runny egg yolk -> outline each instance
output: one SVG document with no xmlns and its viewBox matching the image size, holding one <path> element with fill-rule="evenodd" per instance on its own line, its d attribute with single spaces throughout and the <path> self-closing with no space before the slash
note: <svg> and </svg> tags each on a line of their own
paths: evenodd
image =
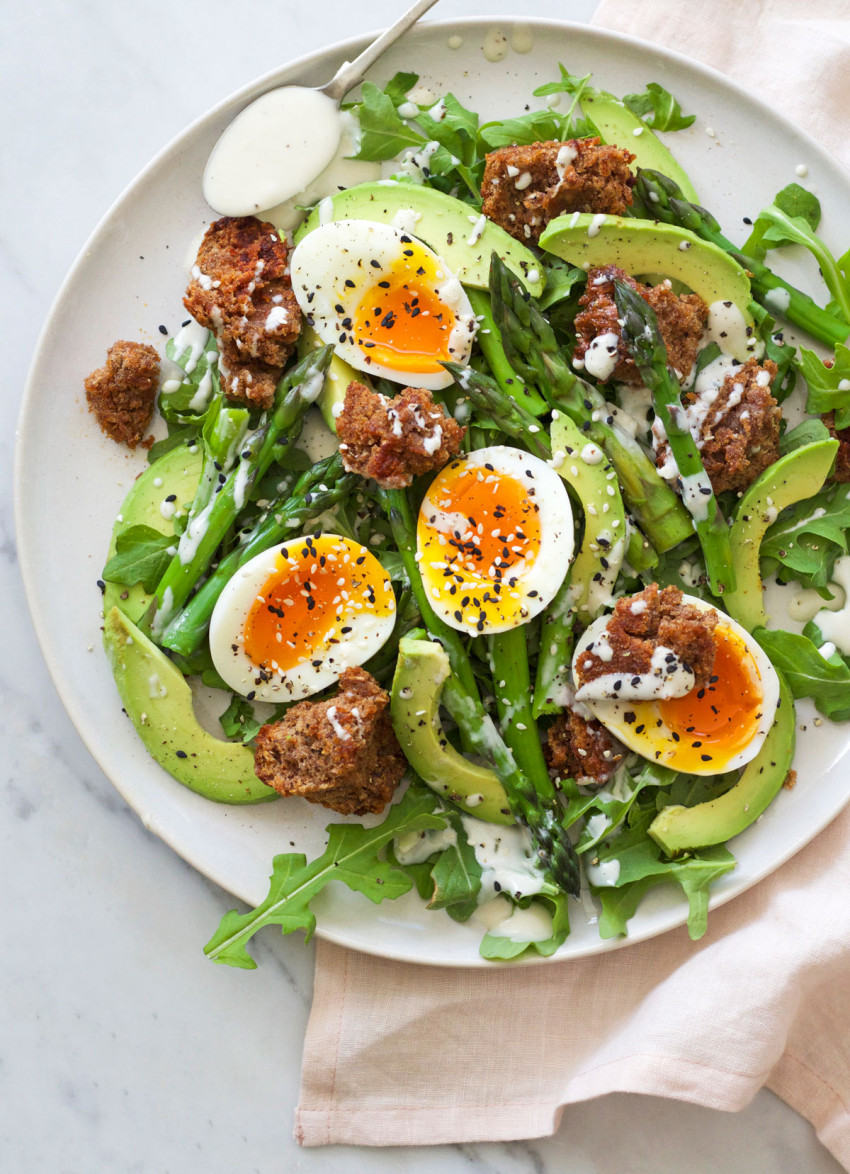
<svg viewBox="0 0 850 1174">
<path fill-rule="evenodd" d="M 445 276 L 438 259 L 406 236 L 402 241 L 403 253 L 388 270 L 376 270 L 377 281 L 366 290 L 353 315 L 353 333 L 358 345 L 373 363 L 393 369 L 416 374 L 439 373 L 441 362 L 456 358 L 450 351 L 450 336 L 456 320 L 454 312 L 440 297 L 437 291 Z"/>
<path fill-rule="evenodd" d="M 418 543 L 429 582 L 449 604 L 456 621 L 482 631 L 488 621 L 513 618 L 522 623 L 523 595 L 517 589 L 520 579 L 526 576 L 535 563 L 541 545 L 541 526 L 531 487 L 489 465 L 483 466 L 457 461 L 450 464 L 432 483 L 419 514 Z"/>
<path fill-rule="evenodd" d="M 676 767 L 685 771 L 695 767 L 704 768 L 716 756 L 719 762 L 725 762 L 748 745 L 758 727 L 764 700 L 756 666 L 744 641 L 730 629 L 718 626 L 715 630 L 715 666 L 709 683 L 705 688 L 692 690 L 684 696 L 658 702 L 658 710 L 676 742 Z"/>
<path fill-rule="evenodd" d="M 243 650 L 254 664 L 284 672 L 320 654 L 323 649 L 343 641 L 352 632 L 351 619 L 366 611 L 374 617 L 387 616 L 394 611 L 395 602 L 384 573 L 373 556 L 359 546 L 344 539 L 321 536 L 292 542 L 278 553 L 274 571 L 267 577 L 246 616 L 243 631 Z"/>
</svg>

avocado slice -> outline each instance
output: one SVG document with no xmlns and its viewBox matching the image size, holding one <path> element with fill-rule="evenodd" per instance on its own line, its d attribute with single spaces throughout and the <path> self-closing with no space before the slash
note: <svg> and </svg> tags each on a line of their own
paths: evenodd
<svg viewBox="0 0 850 1174">
<path fill-rule="evenodd" d="M 150 755 L 176 780 L 209 799 L 226 804 L 249 804 L 278 798 L 277 793 L 254 774 L 254 754 L 245 745 L 218 740 L 201 727 L 194 714 L 191 689 L 177 668 L 116 606 L 105 615 L 104 644 L 123 706 Z"/>
<path fill-rule="evenodd" d="M 193 501 L 202 470 L 203 456 L 198 445 L 193 453 L 185 444 L 167 452 L 139 475 L 125 497 L 114 525 L 107 561 L 114 555 L 118 536 L 132 526 L 145 525 L 166 535 L 174 534 L 173 519 L 162 516 L 161 505 L 173 494 L 175 498 L 174 505 L 179 508 Z M 126 617 L 135 622 L 143 616 L 152 598 L 139 583 L 129 587 L 106 580 L 103 603 L 104 615 L 114 607 L 120 607 Z"/>
<path fill-rule="evenodd" d="M 584 92 L 581 97 L 582 110 L 591 120 L 605 143 L 629 150 L 636 157 L 631 170 L 642 168 L 657 170 L 675 181 L 688 201 L 698 203 L 698 196 L 688 176 L 668 149 L 645 122 L 620 100 L 605 91 Z"/>
<path fill-rule="evenodd" d="M 570 573 L 575 608 L 582 623 L 587 624 L 611 601 L 613 588 L 625 553 L 626 533 L 625 512 L 616 477 L 603 451 L 591 442 L 575 423 L 563 413 L 554 411 L 550 433 L 553 456 L 553 467 L 572 488 L 578 497 L 584 512 L 584 532 L 581 545 L 573 561 Z"/>
<path fill-rule="evenodd" d="M 391 717 L 394 730 L 405 755 L 416 773 L 440 795 L 454 802 L 470 815 L 487 822 L 510 825 L 514 820 L 504 788 L 493 771 L 468 761 L 452 747 L 443 733 L 439 717 L 439 702 L 443 684 L 450 674 L 448 655 L 438 642 L 408 634 L 399 641 L 399 654 L 391 692 Z"/>
<path fill-rule="evenodd" d="M 540 236 L 541 248 L 583 269 L 614 264 L 633 276 L 661 274 L 681 283 L 700 296 L 707 305 L 723 301 L 733 301 L 749 327 L 754 323 L 749 308 L 752 298 L 749 280 L 745 271 L 728 253 L 683 228 L 652 221 L 589 213 L 563 214 L 552 220 Z M 735 349 L 729 339 L 730 353 L 742 362 L 751 357 L 751 351 L 742 345 Z"/>
<path fill-rule="evenodd" d="M 489 288 L 490 255 L 495 251 L 509 269 L 520 278 L 533 296 L 538 296 L 544 288 L 545 274 L 535 255 L 498 225 L 479 216 L 471 206 L 441 192 L 421 185 L 390 180 L 362 184 L 346 189 L 331 197 L 333 208 L 331 220 L 356 219 L 389 224 L 405 222 L 405 229 L 431 247 L 445 262 L 462 284 L 484 289 Z M 295 233 L 296 244 L 321 223 L 319 209 L 315 208 Z M 406 225 L 415 221 L 415 229 Z"/>
<path fill-rule="evenodd" d="M 829 474 L 838 446 L 838 440 L 827 439 L 799 447 L 781 458 L 761 474 L 745 493 L 738 503 L 730 531 L 730 539 L 736 588 L 723 596 L 724 609 L 749 631 L 767 624 L 759 562 L 760 546 L 766 530 L 783 509 L 818 492 Z"/>
<path fill-rule="evenodd" d="M 336 416 L 341 411 L 349 383 L 355 380 L 372 389 L 372 384 L 368 375 L 354 369 L 334 352 L 324 376 L 324 383 L 316 403 L 328 428 L 336 433 Z M 304 322 L 298 339 L 298 354 L 301 359 L 308 353 L 325 345 L 313 327 Z"/>
<path fill-rule="evenodd" d="M 721 843 L 742 832 L 760 816 L 781 789 L 792 763 L 795 749 L 796 731 L 794 704 L 788 687 L 780 673 L 780 697 L 775 719 L 759 753 L 744 769 L 737 783 L 722 796 L 689 808 L 672 804 L 661 810 L 648 829 L 650 835 L 668 855 Z"/>
</svg>

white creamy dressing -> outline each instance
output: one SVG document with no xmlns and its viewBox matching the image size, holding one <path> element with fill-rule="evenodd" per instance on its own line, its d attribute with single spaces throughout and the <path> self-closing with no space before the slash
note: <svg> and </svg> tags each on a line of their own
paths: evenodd
<svg viewBox="0 0 850 1174">
<path fill-rule="evenodd" d="M 500 892 L 516 897 L 534 895 L 542 890 L 545 882 L 543 873 L 537 864 L 530 834 L 526 828 L 518 826 L 509 827 L 490 824 L 462 814 L 461 819 L 470 845 L 482 870 L 481 902 Z"/>
<path fill-rule="evenodd" d="M 843 589 L 836 584 L 830 582 L 829 587 L 833 592 L 833 599 L 825 600 L 818 591 L 812 588 L 804 588 L 798 583 L 790 583 L 785 591 L 784 600 L 789 618 L 802 624 L 808 623 L 820 612 L 824 610 L 832 612 L 838 611 L 844 607 L 847 597 Z"/>
<path fill-rule="evenodd" d="M 332 455 L 338 448 L 338 442 L 336 437 L 327 426 L 318 408 L 312 407 L 304 414 L 302 431 L 298 441 L 298 447 L 305 452 L 314 464 Z"/>
<path fill-rule="evenodd" d="M 433 156 L 440 148 L 440 143 L 435 140 L 431 140 L 418 150 L 411 149 L 406 152 L 395 170 L 394 174 L 405 177 L 413 182 L 421 184 L 430 172 L 430 162 Z"/>
<path fill-rule="evenodd" d="M 500 896 L 487 904 L 494 907 L 480 907 L 476 914 L 476 920 L 486 925 L 487 930 L 492 936 L 506 939 L 517 944 L 546 941 L 553 936 L 553 920 L 547 909 L 535 901 L 526 909 L 512 906 Z M 483 918 L 481 910 L 485 908 L 486 912 Z"/>
<path fill-rule="evenodd" d="M 599 381 L 604 383 L 610 378 L 617 366 L 620 336 L 613 332 L 606 332 L 594 338 L 591 342 L 584 356 L 584 366 L 586 371 Z"/>
<path fill-rule="evenodd" d="M 431 828 L 407 833 L 395 839 L 393 844 L 395 857 L 401 865 L 410 865 L 423 863 L 433 855 L 457 844 L 457 833 L 451 825 L 439 829 Z"/>
<path fill-rule="evenodd" d="M 290 85 L 269 91 L 244 109 L 224 132 L 210 155 L 203 179 L 203 194 L 209 205 L 221 215 L 244 216 L 271 209 L 305 189 L 319 176 L 331 161 L 339 145 L 342 129 L 340 112 L 335 101 L 317 90 Z"/>
<path fill-rule="evenodd" d="M 710 304 L 707 323 L 707 332 L 710 340 L 716 342 L 722 351 L 729 352 L 739 357 L 748 352 L 754 355 L 761 343 L 754 334 L 748 333 L 748 325 L 744 316 L 738 306 L 732 301 L 719 300 Z"/>
<path fill-rule="evenodd" d="M 821 633 L 825 641 L 831 642 L 842 654 L 850 656 L 850 554 L 836 559 L 832 578 L 845 593 L 844 605 L 834 611 L 824 607 L 814 616 L 813 621 Z"/>
<path fill-rule="evenodd" d="M 205 352 L 210 332 L 193 319 L 189 319 L 173 338 L 173 353 L 175 361 L 182 358 L 188 350 L 190 355 L 183 368 L 186 374 L 191 374 L 200 358 Z"/>
<path fill-rule="evenodd" d="M 206 353 L 207 368 L 198 384 L 197 390 L 190 400 L 187 406 L 190 411 L 201 412 L 209 405 L 213 389 L 213 369 L 218 361 L 218 353 L 214 351 Z"/>
<path fill-rule="evenodd" d="M 616 858 L 596 864 L 591 863 L 586 866 L 586 873 L 589 882 L 596 887 L 614 887 L 619 879 L 620 867 L 620 862 Z"/>
<path fill-rule="evenodd" d="M 563 182 L 567 168 L 572 164 L 578 154 L 577 149 L 569 143 L 565 143 L 560 148 L 556 157 L 555 164 L 559 182 Z"/>
<path fill-rule="evenodd" d="M 587 230 L 587 236 L 590 238 L 597 236 L 601 228 L 607 222 L 607 214 L 603 213 L 598 213 L 593 216 Z"/>
<path fill-rule="evenodd" d="M 768 310 L 776 314 L 785 314 L 789 308 L 790 302 L 790 292 L 782 287 L 778 287 L 773 289 L 768 290 L 764 297 L 764 302 Z"/>
<path fill-rule="evenodd" d="M 704 471 L 689 475 L 681 478 L 681 493 L 683 502 L 695 523 L 707 521 L 709 516 L 709 504 L 713 490 L 709 477 Z"/>
<path fill-rule="evenodd" d="M 357 153 L 360 129 L 356 117 L 348 111 L 339 113 L 341 132 L 337 150 L 324 170 L 309 179 L 304 188 L 288 199 L 267 210 L 264 217 L 281 231 L 292 233 L 304 217 L 303 208 L 334 196 L 341 190 L 360 183 L 380 180 L 382 173 L 381 164 L 349 157 Z"/>
<path fill-rule="evenodd" d="M 394 215 L 391 222 L 392 226 L 400 232 L 415 236 L 418 222 L 421 218 L 421 213 L 412 208 L 401 208 Z"/>
<path fill-rule="evenodd" d="M 501 62 L 507 56 L 509 49 L 509 42 L 504 33 L 499 28 L 491 28 L 486 35 L 482 47 L 483 55 L 488 62 L 495 63 Z"/>
</svg>

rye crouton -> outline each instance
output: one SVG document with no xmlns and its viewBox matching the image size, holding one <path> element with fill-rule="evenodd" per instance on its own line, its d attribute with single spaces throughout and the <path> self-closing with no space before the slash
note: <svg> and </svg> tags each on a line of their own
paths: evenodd
<svg viewBox="0 0 850 1174">
<path fill-rule="evenodd" d="M 117 341 L 108 350 L 105 365 L 91 373 L 85 380 L 86 399 L 102 430 L 118 443 L 122 443 L 133 449 L 141 442 L 153 415 L 160 375 L 160 358 L 153 346 L 129 341 Z"/>
<path fill-rule="evenodd" d="M 517 239 L 525 243 L 537 241 L 549 221 L 562 213 L 575 211 L 621 215 L 632 202 L 631 190 L 635 180 L 628 167 L 634 156 L 625 149 L 600 144 L 598 137 L 562 142 L 553 141 L 499 148 L 487 155 L 481 191 L 483 213 Z"/>
<path fill-rule="evenodd" d="M 331 700 L 319 702 L 303 701 L 291 707 L 280 721 L 260 727 L 255 746 L 255 771 L 260 779 L 284 796 L 296 795 L 345 815 L 377 814 L 389 803 L 408 765 L 393 731 L 388 710 L 389 697 L 369 673 L 358 667 L 347 668 L 339 679 L 339 692 Z"/>
<path fill-rule="evenodd" d="M 214 332 L 220 355 L 219 367 L 222 389 L 227 397 L 266 409 L 271 405 L 275 389 L 300 333 L 301 314 L 291 287 L 287 266 L 289 249 L 272 224 L 250 217 L 223 217 L 209 226 L 201 244 L 184 299 L 185 307 L 199 323 Z"/>
<path fill-rule="evenodd" d="M 343 409 L 336 421 L 341 455 L 345 469 L 373 479 L 383 488 L 402 488 L 410 485 L 415 476 L 442 468 L 460 449 L 465 430 L 435 402 L 429 390 L 408 387 L 390 400 L 372 391 L 359 382 L 352 381 L 347 388 Z"/>
<path fill-rule="evenodd" d="M 641 376 L 622 339 L 614 293 L 614 280 L 618 279 L 637 291 L 656 313 L 659 329 L 667 348 L 668 362 L 683 379 L 689 374 L 695 360 L 708 314 L 708 308 L 697 294 L 676 295 L 666 282 L 652 287 L 639 283 L 619 267 L 612 265 L 589 270 L 586 290 L 578 302 L 583 308 L 574 319 L 577 338 L 573 361 L 578 365 L 586 363 L 587 354 L 597 338 L 615 335 L 616 343 L 604 382 L 642 383 Z"/>
</svg>

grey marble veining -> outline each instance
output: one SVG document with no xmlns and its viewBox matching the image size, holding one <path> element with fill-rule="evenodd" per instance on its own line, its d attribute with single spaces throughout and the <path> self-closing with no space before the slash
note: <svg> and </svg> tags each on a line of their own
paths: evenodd
<svg viewBox="0 0 850 1174">
<path fill-rule="evenodd" d="M 836 1172 L 839 1166 L 819 1146 L 810 1127 L 767 1092 L 736 1116 L 649 1098 L 614 1096 L 566 1109 L 558 1135 L 528 1143 L 366 1151 L 344 1147 L 300 1152 L 291 1137 L 302 1044 L 311 995 L 313 950 L 266 934 L 254 946 L 260 969 L 250 974 L 208 964 L 200 948 L 233 901 L 147 832 L 92 761 L 59 703 L 40 656 L 20 586 L 13 536 L 10 469 L 19 398 L 42 322 L 65 273 L 97 220 L 150 157 L 192 118 L 252 77 L 328 41 L 390 23 L 402 6 L 400 0 L 356 4 L 242 3 L 233 36 L 234 5 L 218 0 L 154 0 L 130 8 L 97 0 L 75 5 L 53 0 L 26 6 L 19 0 L 7 7 L 0 70 L 4 147 L 0 157 L 0 307 L 4 326 L 0 522 L 0 611 L 5 625 L 0 671 L 0 837 L 5 929 L 0 967 L 0 1169 L 5 1174 L 179 1174 L 390 1171 L 577 1174 L 778 1171 Z M 524 5 L 496 0 L 444 0 L 434 16 L 508 14 Z M 535 0 L 529 13 L 587 20 L 595 0 Z M 56 608 L 63 607 L 61 568 L 57 567 Z"/>
</svg>

